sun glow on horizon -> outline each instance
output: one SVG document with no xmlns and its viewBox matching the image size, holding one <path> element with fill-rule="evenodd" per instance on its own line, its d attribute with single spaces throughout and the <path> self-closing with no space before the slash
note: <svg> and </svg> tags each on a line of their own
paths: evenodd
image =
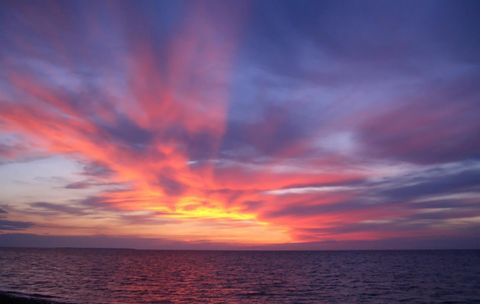
<svg viewBox="0 0 480 304">
<path fill-rule="evenodd" d="M 158 240 L 169 246 L 227 246 L 310 244 L 317 247 L 377 242 L 385 245 L 413 238 L 420 242 L 424 239 L 470 240 L 479 226 L 480 130 L 480 91 L 475 81 L 480 73 L 475 63 L 475 41 L 458 18 L 464 12 L 446 3 L 417 4 L 425 8 L 412 14 L 410 9 L 393 3 L 362 4 L 362 13 L 341 4 L 307 1 L 300 6 L 291 2 L 202 1 L 164 1 L 72 3 L 59 1 L 44 3 L 0 3 L 0 77 L 0 235 L 119 237 Z"/>
</svg>

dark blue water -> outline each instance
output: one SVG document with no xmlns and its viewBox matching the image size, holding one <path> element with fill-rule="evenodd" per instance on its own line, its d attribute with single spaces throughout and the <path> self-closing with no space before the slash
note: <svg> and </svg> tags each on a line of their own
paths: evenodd
<svg viewBox="0 0 480 304">
<path fill-rule="evenodd" d="M 317 252 L 233 252 L 155 251 L 86 249 L 0 249 L 0 290 L 45 296 L 60 302 L 71 303 L 382 303 L 480 303 L 480 251 L 383 251 Z"/>
</svg>

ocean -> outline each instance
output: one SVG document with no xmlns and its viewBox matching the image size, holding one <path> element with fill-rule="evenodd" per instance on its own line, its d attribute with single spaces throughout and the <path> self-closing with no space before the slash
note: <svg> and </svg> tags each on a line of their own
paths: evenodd
<svg viewBox="0 0 480 304">
<path fill-rule="evenodd" d="M 32 304 L 37 299 L 58 303 L 223 303 L 399 303 L 480 303 L 480 251 L 310 251 L 172 251 L 105 249 L 30 249 L 0 248 L 0 294 L 11 294 L 31 299 Z"/>
</svg>

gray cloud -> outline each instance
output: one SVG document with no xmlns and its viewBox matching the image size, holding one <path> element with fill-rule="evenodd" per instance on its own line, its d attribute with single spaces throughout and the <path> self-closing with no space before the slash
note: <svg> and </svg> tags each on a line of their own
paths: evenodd
<svg viewBox="0 0 480 304">
<path fill-rule="evenodd" d="M 69 205 L 57 204 L 45 202 L 35 202 L 30 204 L 30 206 L 36 209 L 41 212 L 58 213 L 63 213 L 73 215 L 85 215 L 90 213 L 90 211 L 86 208 L 82 208 Z"/>
<path fill-rule="evenodd" d="M 35 224 L 31 222 L 19 221 L 1 220 L 0 218 L 0 231 L 5 230 L 23 230 L 31 227 Z"/>
<path fill-rule="evenodd" d="M 480 191 L 480 170 L 476 169 L 468 169 L 466 167 L 464 171 L 457 173 L 451 173 L 447 171 L 439 170 L 433 170 L 428 176 L 415 176 L 415 175 L 400 179 L 395 182 L 395 180 L 390 181 L 390 187 L 385 189 L 380 190 L 378 194 L 386 196 L 390 200 L 400 201 L 411 200 L 416 198 L 420 198 L 424 196 L 435 195 L 465 191 Z"/>
</svg>

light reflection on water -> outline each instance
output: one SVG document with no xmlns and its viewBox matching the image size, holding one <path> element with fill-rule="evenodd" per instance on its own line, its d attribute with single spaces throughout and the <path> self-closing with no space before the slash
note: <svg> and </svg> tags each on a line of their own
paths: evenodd
<svg viewBox="0 0 480 304">
<path fill-rule="evenodd" d="M 90 249 L 0 249 L 0 290 L 45 295 L 62 302 L 73 303 L 280 303 L 453 303 L 480 302 L 480 251 L 410 251 L 288 252 L 180 251 L 153 251 Z"/>
</svg>

